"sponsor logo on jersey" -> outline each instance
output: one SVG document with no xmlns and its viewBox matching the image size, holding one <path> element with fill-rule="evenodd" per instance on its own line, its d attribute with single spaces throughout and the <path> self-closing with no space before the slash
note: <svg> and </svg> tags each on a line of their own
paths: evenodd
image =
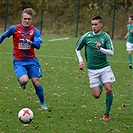
<svg viewBox="0 0 133 133">
<path fill-rule="evenodd" d="M 18 46 L 19 49 L 23 50 L 27 50 L 31 48 L 31 45 L 27 43 L 19 43 Z"/>
<path fill-rule="evenodd" d="M 103 38 L 101 40 L 102 45 L 103 43 L 104 45 L 104 41 L 105 42 Z"/>
<path fill-rule="evenodd" d="M 33 30 L 30 30 L 30 31 L 29 35 L 32 36 L 33 34 Z"/>
</svg>

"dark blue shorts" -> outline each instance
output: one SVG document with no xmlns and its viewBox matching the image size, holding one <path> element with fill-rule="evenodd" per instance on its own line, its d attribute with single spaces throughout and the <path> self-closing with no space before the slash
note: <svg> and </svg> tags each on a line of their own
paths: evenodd
<svg viewBox="0 0 133 133">
<path fill-rule="evenodd" d="M 21 76 L 26 75 L 31 79 L 32 78 L 37 77 L 39 77 L 37 78 L 42 77 L 42 69 L 39 63 L 37 58 L 32 58 L 34 59 L 31 59 L 24 61 L 14 59 L 13 63 L 14 65 L 14 71 L 16 72 L 16 76 L 18 77 L 18 80 Z"/>
</svg>

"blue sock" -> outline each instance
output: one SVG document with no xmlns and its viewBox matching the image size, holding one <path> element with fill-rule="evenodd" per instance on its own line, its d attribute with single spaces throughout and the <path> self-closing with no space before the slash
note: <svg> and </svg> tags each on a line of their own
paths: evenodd
<svg viewBox="0 0 133 133">
<path fill-rule="evenodd" d="M 45 103 L 44 102 L 44 93 L 42 85 L 37 86 L 39 87 L 35 87 L 35 91 L 39 99 L 41 104 Z"/>
</svg>

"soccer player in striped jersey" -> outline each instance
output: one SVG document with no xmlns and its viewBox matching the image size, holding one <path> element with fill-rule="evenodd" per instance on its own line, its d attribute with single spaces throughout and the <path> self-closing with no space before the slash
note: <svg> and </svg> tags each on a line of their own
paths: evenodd
<svg viewBox="0 0 133 133">
<path fill-rule="evenodd" d="M 9 29 L 0 36 L 0 44 L 3 42 L 6 37 L 14 36 L 13 37 L 13 55 L 14 59 L 13 62 L 14 66 L 14 70 L 16 73 L 16 75 L 21 86 L 24 90 L 26 87 L 26 85 L 28 81 L 28 79 L 32 79 L 31 80 L 35 89 L 35 91 L 40 101 L 41 107 L 43 109 L 48 109 L 48 108 L 45 102 L 44 93 L 43 88 L 39 81 L 39 79 L 42 75 L 41 71 L 41 67 L 35 54 L 34 49 L 40 49 L 42 41 L 39 30 L 35 27 L 32 24 L 34 14 L 35 16 L 35 11 L 31 8 L 27 8 L 22 11 L 21 18 L 22 23 L 21 24 L 17 24 L 10 27 L 9 28 Z"/>
<path fill-rule="evenodd" d="M 79 69 L 83 71 L 84 67 L 85 64 L 82 57 L 81 52 L 82 48 L 85 47 L 85 53 L 86 63 L 88 71 L 88 75 L 90 83 L 90 87 L 92 91 L 92 95 L 97 99 L 100 97 L 102 90 L 103 84 L 106 90 L 106 108 L 102 120 L 109 120 L 109 115 L 111 107 L 113 101 L 112 86 L 112 82 L 116 81 L 115 80 L 115 77 L 110 66 L 109 62 L 107 58 L 107 55 L 111 56 L 114 54 L 114 50 L 112 42 L 110 36 L 105 32 L 101 31 L 101 29 L 103 26 L 102 18 L 99 16 L 95 16 L 97 17 L 92 18 L 91 23 L 92 29 L 93 31 L 88 32 L 81 37 L 77 42 L 76 45 L 76 54 L 78 58 L 79 62 Z"/>
<path fill-rule="evenodd" d="M 127 26 L 127 31 L 128 29 L 127 36 L 126 34 L 125 39 L 127 39 L 126 45 L 128 54 L 129 68 L 132 69 L 133 69 L 132 58 L 133 42 L 133 15 L 130 15 L 128 19 L 128 23 L 129 23 Z"/>
</svg>

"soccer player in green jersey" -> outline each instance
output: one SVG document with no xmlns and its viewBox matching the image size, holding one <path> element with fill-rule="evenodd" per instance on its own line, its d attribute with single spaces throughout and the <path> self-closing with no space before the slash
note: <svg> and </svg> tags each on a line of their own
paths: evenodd
<svg viewBox="0 0 133 133">
<path fill-rule="evenodd" d="M 116 81 L 115 80 L 115 77 L 110 66 L 109 62 L 107 58 L 107 55 L 111 56 L 114 54 L 114 50 L 112 42 L 110 36 L 105 32 L 101 31 L 101 29 L 103 26 L 102 18 L 99 16 L 95 16 L 97 17 L 92 18 L 91 23 L 92 29 L 93 31 L 88 32 L 81 37 L 77 42 L 76 45 L 76 54 L 78 58 L 79 62 L 79 69 L 83 71 L 84 67 L 85 64 L 82 57 L 81 52 L 81 50 L 84 46 L 85 48 L 85 55 L 88 72 L 88 75 L 90 83 L 90 87 L 92 91 L 92 95 L 97 99 L 100 97 L 102 90 L 103 84 L 106 90 L 106 108 L 102 120 L 109 120 L 109 115 L 111 107 L 113 101 L 112 86 L 112 82 Z"/>
<path fill-rule="evenodd" d="M 128 29 L 127 36 L 126 34 L 125 39 L 127 39 L 126 45 L 128 54 L 129 68 L 132 69 L 133 69 L 132 59 L 132 55 L 130 54 L 132 54 L 133 46 L 133 15 L 130 15 L 128 19 L 128 23 L 129 23 L 127 26 L 127 31 Z"/>
</svg>

